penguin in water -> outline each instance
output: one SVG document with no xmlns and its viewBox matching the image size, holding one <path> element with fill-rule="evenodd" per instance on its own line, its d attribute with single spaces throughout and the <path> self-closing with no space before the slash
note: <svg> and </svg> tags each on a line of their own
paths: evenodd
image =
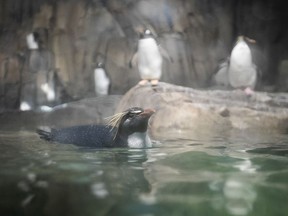
<svg viewBox="0 0 288 216">
<path fill-rule="evenodd" d="M 97 65 L 97 66 L 94 71 L 94 78 L 95 88 L 95 92 L 97 96 L 102 96 L 107 95 L 109 94 L 110 84 L 110 80 L 104 68 L 104 64 L 101 62 L 100 61 Z"/>
<path fill-rule="evenodd" d="M 152 147 L 151 141 L 147 133 L 148 123 L 150 117 L 155 111 L 152 109 L 144 109 L 137 107 L 133 107 L 125 111 L 117 114 L 116 114 L 110 118 L 108 125 L 89 125 L 75 126 L 66 128 L 58 129 L 53 129 L 49 132 L 44 130 L 38 129 L 37 132 L 40 136 L 40 138 L 49 141 L 54 141 L 60 143 L 69 144 L 73 144 L 78 146 L 100 148 L 125 147 L 135 148 L 139 148 Z"/>
<path fill-rule="evenodd" d="M 139 73 L 142 80 L 138 83 L 141 85 L 146 85 L 149 81 L 153 85 L 157 85 L 162 74 L 162 60 L 163 62 L 162 56 L 165 57 L 171 61 L 171 59 L 165 50 L 158 45 L 150 30 L 146 29 L 144 33 L 140 34 L 140 38 L 138 42 L 138 48 L 137 52 L 133 55 L 130 65 L 131 66 L 135 65 L 135 63 L 137 60 Z"/>
<path fill-rule="evenodd" d="M 238 88 L 243 89 L 246 94 L 250 96 L 254 93 L 254 89 L 256 85 L 257 81 L 257 68 L 255 64 L 253 63 L 251 50 L 247 43 L 245 41 L 243 36 L 239 36 L 235 46 L 234 47 L 231 53 L 230 57 L 230 61 L 228 71 L 229 84 L 234 88 Z"/>
</svg>

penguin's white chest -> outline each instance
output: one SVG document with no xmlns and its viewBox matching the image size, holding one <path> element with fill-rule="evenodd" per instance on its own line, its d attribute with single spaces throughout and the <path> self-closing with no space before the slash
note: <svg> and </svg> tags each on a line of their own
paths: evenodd
<svg viewBox="0 0 288 216">
<path fill-rule="evenodd" d="M 155 40 L 156 39 L 150 38 L 139 39 L 138 50 L 138 67 L 140 75 L 142 79 L 160 79 L 162 70 L 162 57 L 160 53 L 159 48 Z"/>
<path fill-rule="evenodd" d="M 228 74 L 229 72 L 229 81 L 231 86 L 235 88 L 245 87 L 249 87 L 254 88 L 256 84 L 257 78 L 257 71 L 256 67 L 253 63 L 252 58 L 252 54 L 250 49 L 248 45 L 243 41 L 241 41 L 234 47 L 231 53 L 230 60 L 230 64 Z"/>
<path fill-rule="evenodd" d="M 131 148 L 139 148 L 152 147 L 152 143 L 150 139 L 150 138 L 146 132 L 140 133 L 141 132 L 136 132 L 130 135 L 129 134 L 128 141 L 128 146 Z"/>
<path fill-rule="evenodd" d="M 103 68 L 96 68 L 94 71 L 94 76 L 95 88 L 95 92 L 97 96 L 106 95 L 108 95 L 110 81 Z"/>
<path fill-rule="evenodd" d="M 34 50 L 39 48 L 38 44 L 35 40 L 35 38 L 33 34 L 31 33 L 27 35 L 26 38 L 26 42 L 29 49 Z"/>
<path fill-rule="evenodd" d="M 252 64 L 252 56 L 251 51 L 248 45 L 243 41 L 241 42 L 240 42 L 233 48 L 230 59 L 230 63 L 231 63 L 239 67 L 250 67 Z"/>
</svg>

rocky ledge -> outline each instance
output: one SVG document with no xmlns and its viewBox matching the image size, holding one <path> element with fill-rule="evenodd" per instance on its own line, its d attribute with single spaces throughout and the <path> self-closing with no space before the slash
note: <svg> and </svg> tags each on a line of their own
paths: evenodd
<svg viewBox="0 0 288 216">
<path fill-rule="evenodd" d="M 0 113 L 0 130 L 30 130 L 35 131 L 39 127 L 52 127 L 59 128 L 73 126 L 77 125 L 92 124 L 102 124 L 106 122 L 105 118 L 112 115 L 115 111 L 116 107 L 120 100 L 122 96 L 120 95 L 111 95 L 107 96 L 104 96 L 92 98 L 88 98 L 80 100 L 59 105 L 54 108 L 48 112 L 36 111 L 27 111 L 23 112 L 17 111 L 13 111 Z"/>
<path fill-rule="evenodd" d="M 240 90 L 227 91 L 219 90 L 198 90 L 160 82 L 158 86 L 154 87 L 150 85 L 144 86 L 137 85 L 128 91 L 121 100 L 115 112 L 120 111 L 132 106 L 139 106 L 145 108 L 153 108 L 157 110 L 150 123 L 150 132 L 153 138 L 159 138 L 172 139 L 181 138 L 188 139 L 206 136 L 215 137 L 228 135 L 232 133 L 244 133 L 249 132 L 263 134 L 285 133 L 288 128 L 288 94 L 277 93 L 277 94 L 262 92 L 255 92 L 255 94 L 249 97 Z"/>
</svg>

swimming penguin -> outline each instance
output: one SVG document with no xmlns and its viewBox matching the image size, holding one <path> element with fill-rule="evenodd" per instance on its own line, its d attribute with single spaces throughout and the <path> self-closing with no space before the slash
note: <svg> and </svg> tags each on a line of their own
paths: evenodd
<svg viewBox="0 0 288 216">
<path fill-rule="evenodd" d="M 58 129 L 51 129 L 50 132 L 38 129 L 37 132 L 43 140 L 54 141 L 59 143 L 72 144 L 80 146 L 99 148 L 126 147 L 135 148 L 152 147 L 151 141 L 147 133 L 148 121 L 151 116 L 155 111 L 152 109 L 144 109 L 137 107 L 133 107 L 123 112 L 116 114 L 110 118 L 108 125 L 91 125 L 75 126 L 66 128 Z"/>
<path fill-rule="evenodd" d="M 254 89 L 256 85 L 257 79 L 257 68 L 255 64 L 253 63 L 251 50 L 248 45 L 245 41 L 243 36 L 238 36 L 238 40 L 231 53 L 230 60 L 230 62 L 228 71 L 229 81 L 230 85 L 234 88 L 239 88 L 244 89 L 244 90 L 247 95 L 251 95 L 254 93 Z"/>
<path fill-rule="evenodd" d="M 97 65 L 97 66 L 94 71 L 94 75 L 95 91 L 96 95 L 99 96 L 107 95 L 109 94 L 110 82 L 109 77 L 108 77 L 106 72 L 104 68 L 104 64 L 101 62 L 100 61 Z"/>
<path fill-rule="evenodd" d="M 138 83 L 141 85 L 145 85 L 150 81 L 152 85 L 157 85 L 162 73 L 162 56 L 166 57 L 170 60 L 172 59 L 168 56 L 167 52 L 158 45 L 150 30 L 146 29 L 143 34 L 140 35 L 140 38 L 138 42 L 138 49 L 137 51 L 132 58 L 131 63 L 130 65 L 134 65 L 136 60 L 138 64 L 138 69 L 142 80 Z"/>
</svg>

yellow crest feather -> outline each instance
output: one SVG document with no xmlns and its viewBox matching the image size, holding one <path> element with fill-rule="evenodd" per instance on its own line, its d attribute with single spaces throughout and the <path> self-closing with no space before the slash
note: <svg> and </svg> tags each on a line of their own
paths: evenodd
<svg viewBox="0 0 288 216">
<path fill-rule="evenodd" d="M 112 116 L 106 118 L 104 118 L 108 120 L 107 125 L 107 126 L 111 126 L 111 128 L 112 126 L 111 131 L 115 128 L 117 128 L 117 130 L 114 137 L 114 140 L 118 132 L 119 126 L 121 122 L 121 121 L 123 118 L 127 113 L 127 111 L 125 111 L 123 112 L 117 113 Z"/>
</svg>

